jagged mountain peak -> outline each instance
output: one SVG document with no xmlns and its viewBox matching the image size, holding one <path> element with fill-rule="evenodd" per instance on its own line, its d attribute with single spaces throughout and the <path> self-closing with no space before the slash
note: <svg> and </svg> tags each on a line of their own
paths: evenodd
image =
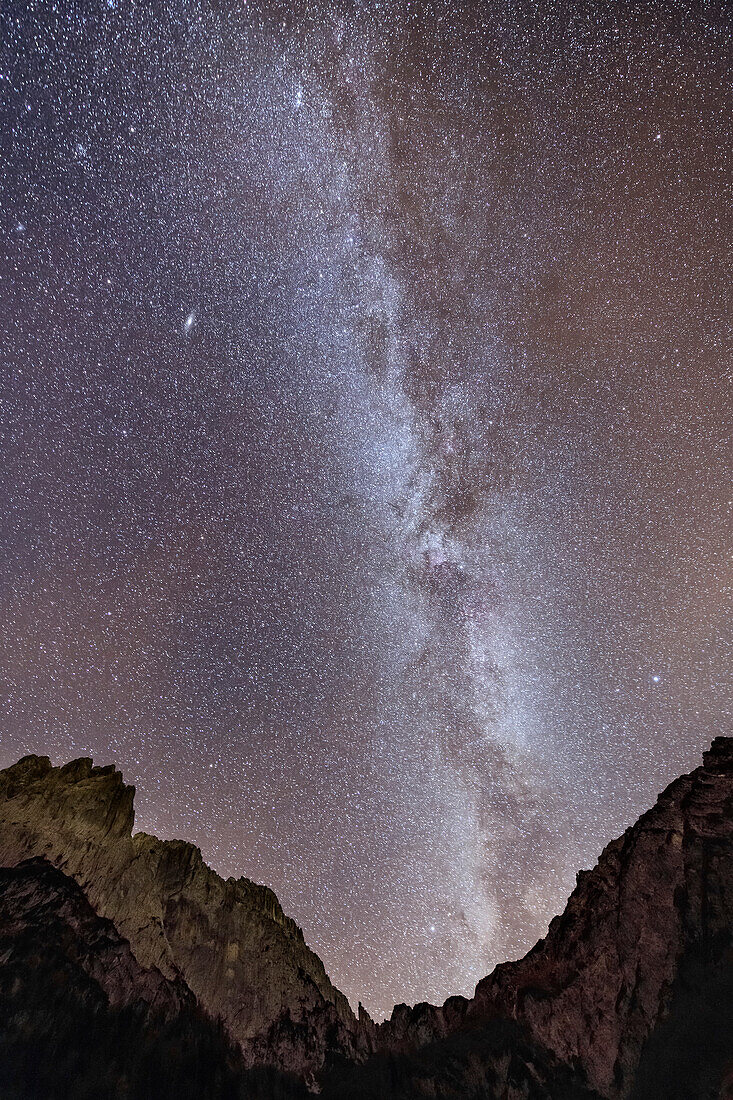
<svg viewBox="0 0 733 1100">
<path fill-rule="evenodd" d="M 399 1006 L 379 1031 L 378 1043 L 398 1052 L 410 1051 L 468 1028 L 485 1027 L 498 1018 L 515 1020 L 527 1035 L 566 1064 L 578 1067 L 582 1080 L 604 1097 L 636 1097 L 639 1080 L 655 1058 L 653 1037 L 680 1009 L 688 973 L 695 973 L 701 985 L 714 988 L 733 1016 L 733 1002 L 719 985 L 726 973 L 733 982 L 733 737 L 715 737 L 699 768 L 674 780 L 635 824 L 606 846 L 593 870 L 580 871 L 564 912 L 551 921 L 547 934 L 522 959 L 502 964 L 478 983 L 473 999 L 451 998 L 442 1006 Z M 733 1031 L 727 1044 L 712 1028 L 709 1057 L 699 1036 L 694 1042 L 715 1075 L 733 1071 Z M 655 1085 L 643 1096 L 696 1096 L 695 1091 L 654 1093 Z M 685 1071 L 693 1079 L 701 1066 L 692 1054 Z M 665 1088 L 677 1088 L 671 1078 Z"/>
<path fill-rule="evenodd" d="M 11 865 L 33 856 L 43 856 L 78 882 L 99 914 L 113 921 L 143 967 L 155 967 L 168 979 L 182 978 L 211 1016 L 220 1017 L 249 1062 L 267 1061 L 286 1070 L 309 1073 L 320 1068 L 334 1049 L 357 1057 L 366 1050 L 363 1033 L 345 997 L 332 985 L 318 956 L 308 948 L 298 925 L 284 913 L 273 891 L 243 878 L 224 880 L 205 864 L 199 848 L 183 840 L 162 841 L 145 833 L 134 834 L 134 790 L 114 767 L 95 767 L 87 757 L 54 768 L 48 758 L 28 756 L 0 774 L 0 864 Z"/>
<path fill-rule="evenodd" d="M 146 982 L 185 991 L 209 1017 L 220 1017 L 245 1066 L 264 1065 L 291 1072 L 327 1098 L 506 1100 L 723 1100 L 733 1091 L 733 737 L 716 737 L 699 767 L 671 783 L 635 824 L 606 846 L 593 870 L 581 871 L 564 912 L 552 920 L 547 933 L 523 959 L 501 965 L 479 983 L 473 998 L 451 997 L 442 1005 L 396 1006 L 389 1020 L 376 1027 L 360 1005 L 358 1020 L 270 889 L 243 878 L 224 880 L 208 867 L 196 845 L 134 832 L 134 790 L 113 766 L 98 768 L 86 757 L 57 768 L 45 757 L 28 756 L 0 774 L 0 865 L 29 867 L 26 894 L 19 900 L 15 884 L 2 880 L 17 909 L 24 897 L 23 921 L 38 915 L 29 858 L 42 857 L 75 882 L 99 915 L 110 920 L 140 972 L 128 979 L 138 991 Z M 57 881 L 51 892 L 65 893 Z"/>
</svg>

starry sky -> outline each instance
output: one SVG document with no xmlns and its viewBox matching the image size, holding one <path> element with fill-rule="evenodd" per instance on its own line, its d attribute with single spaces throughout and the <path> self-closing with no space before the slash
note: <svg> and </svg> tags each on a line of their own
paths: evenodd
<svg viewBox="0 0 733 1100">
<path fill-rule="evenodd" d="M 270 883 L 343 992 L 379 1017 L 394 1004 L 469 992 L 495 962 L 520 955 L 543 933 L 584 867 L 731 721 L 731 342 L 726 320 L 731 165 L 730 18 L 723 3 L 484 2 L 191 0 L 9 0 L 0 27 L 0 326 L 2 330 L 0 557 L 0 767 L 30 752 L 116 763 L 135 786 L 138 827 L 195 841 L 216 870 Z"/>
</svg>

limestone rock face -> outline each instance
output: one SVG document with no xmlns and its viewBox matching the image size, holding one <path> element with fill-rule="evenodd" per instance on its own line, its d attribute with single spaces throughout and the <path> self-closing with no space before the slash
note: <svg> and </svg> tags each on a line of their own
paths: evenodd
<svg viewBox="0 0 733 1100">
<path fill-rule="evenodd" d="M 548 933 L 520 962 L 502 964 L 478 984 L 474 999 L 451 998 L 444 1006 L 399 1006 L 379 1031 L 378 1046 L 394 1052 L 413 1051 L 470 1027 L 496 1027 L 496 1021 L 509 1019 L 520 1025 L 527 1039 L 577 1071 L 592 1090 L 607 1098 L 722 1096 L 723 1080 L 733 1067 L 733 738 L 716 738 L 701 767 L 673 782 L 633 827 L 606 847 L 593 871 L 582 871 L 564 913 L 551 922 Z"/>
<path fill-rule="evenodd" d="M 102 994 L 111 1007 L 140 1006 L 144 1015 L 160 1014 L 169 1019 L 195 1006 L 195 999 L 183 982 L 166 980 L 157 968 L 143 968 L 136 960 L 127 941 L 120 936 L 112 922 L 98 917 L 76 884 L 43 859 L 30 859 L 13 868 L 0 871 L 0 951 L 4 957 L 18 952 L 19 944 L 27 937 L 37 940 L 41 935 L 57 949 L 64 945 L 66 955 Z"/>
<path fill-rule="evenodd" d="M 166 979 L 182 978 L 206 1011 L 214 1018 L 220 1017 L 249 1064 L 266 1063 L 307 1076 L 318 1070 L 333 1052 L 359 1059 L 367 1050 L 366 1028 L 357 1022 L 344 996 L 332 986 L 318 957 L 307 946 L 297 925 L 284 915 L 273 892 L 244 879 L 224 881 L 204 863 L 198 848 L 180 841 L 164 842 L 142 833 L 133 836 L 133 790 L 113 767 L 97 768 L 86 758 L 55 769 L 45 757 L 28 757 L 0 773 L 0 866 L 13 866 L 30 857 L 43 857 L 77 881 L 98 914 L 111 920 L 142 968 L 156 967 Z"/>
<path fill-rule="evenodd" d="M 221 1026 L 205 1014 L 183 981 L 166 979 L 157 969 L 142 968 L 112 922 L 97 915 L 77 883 L 43 859 L 31 859 L 11 868 L 0 868 L 0 1094 L 4 1100 L 153 1100 L 305 1100 L 307 1094 L 300 1081 L 273 1070 L 248 1070 Z"/>
<path fill-rule="evenodd" d="M 676 984 L 693 958 L 711 973 L 730 966 L 733 943 L 733 739 L 717 738 L 698 770 L 671 783 L 651 810 L 604 850 L 594 871 L 582 872 L 563 916 L 553 919 L 546 937 L 520 962 L 500 967 L 476 989 L 477 1005 L 493 1005 L 527 1025 L 531 1033 L 566 1061 L 580 1063 L 593 1087 L 607 1097 L 625 1097 L 631 1093 L 639 1064 L 650 1036 L 672 1007 Z"/>
<path fill-rule="evenodd" d="M 124 784 L 122 775 L 113 767 L 94 768 L 90 759 L 80 759 L 55 769 L 46 757 L 29 756 L 0 773 L 0 865 L 12 866 L 29 857 L 44 857 L 77 881 L 99 914 L 113 920 L 120 934 L 129 940 L 141 967 L 158 967 L 165 977 L 174 978 L 178 972 L 163 931 L 161 899 L 154 895 L 152 874 L 144 861 L 138 860 L 132 838 L 134 787 Z"/>
</svg>

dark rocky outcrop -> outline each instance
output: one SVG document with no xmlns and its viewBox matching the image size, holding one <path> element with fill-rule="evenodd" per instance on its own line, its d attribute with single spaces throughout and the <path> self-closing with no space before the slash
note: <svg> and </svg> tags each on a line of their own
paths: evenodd
<svg viewBox="0 0 733 1100">
<path fill-rule="evenodd" d="M 581 1072 L 558 1061 L 551 1052 L 532 1041 L 525 1029 L 513 1021 L 500 1017 L 474 1025 L 468 1023 L 442 1039 L 431 1041 L 402 1053 L 382 1051 L 363 1065 L 328 1070 L 324 1075 L 322 1100 L 489 1100 L 601 1100 L 600 1095 L 588 1087 Z"/>
<path fill-rule="evenodd" d="M 221 1026 L 210 1019 L 182 981 L 166 979 L 157 969 L 142 968 L 110 920 L 98 917 L 77 884 L 41 858 L 0 870 L 0 1095 L 5 1100 L 87 1100 L 94 1098 L 154 1100 L 275 1100 L 303 1100 L 307 1094 L 301 1083 L 276 1072 L 246 1070 L 241 1055 Z"/>
<path fill-rule="evenodd" d="M 0 988 L 6 998 L 15 989 L 16 939 L 28 944 L 48 929 L 46 952 L 70 942 L 57 901 L 43 903 L 44 891 L 70 889 L 93 906 L 77 929 L 73 958 L 66 952 L 72 1008 L 45 1011 L 38 1000 L 25 1009 L 25 1036 L 53 1031 L 53 1011 L 71 1021 L 88 1008 L 80 989 L 95 989 L 98 1029 L 110 1013 L 131 1013 L 146 1036 L 180 1026 L 194 1047 L 200 1040 L 206 1065 L 222 1063 L 217 1089 L 199 1095 L 286 1095 L 297 1086 L 284 1074 L 291 1071 L 326 1100 L 427 1098 L 509 1100 L 733 1100 L 733 739 L 716 738 L 701 767 L 671 784 L 650 811 L 604 850 L 594 870 L 581 872 L 564 913 L 552 921 L 547 934 L 522 960 L 501 965 L 478 985 L 474 998 L 451 998 L 442 1006 L 397 1006 L 390 1020 L 376 1028 L 365 1013 L 356 1018 L 270 890 L 241 879 L 224 881 L 207 867 L 194 846 L 133 833 L 133 791 L 113 768 L 94 768 L 87 759 L 54 769 L 46 758 L 29 757 L 0 774 L 0 864 L 17 870 L 0 872 L 1 919 Z M 98 943 L 101 917 L 109 944 L 102 968 L 89 944 Z M 52 964 L 35 947 L 25 961 L 41 973 Z M 0 1025 L 0 1063 L 18 1037 Z M 139 1085 L 104 1096 L 148 1096 Z M 45 857 L 48 863 L 22 863 L 30 857 Z M 251 1066 L 271 1066 L 253 1078 Z M 66 1030 L 67 1045 L 74 1048 L 74 1032 Z"/>
</svg>

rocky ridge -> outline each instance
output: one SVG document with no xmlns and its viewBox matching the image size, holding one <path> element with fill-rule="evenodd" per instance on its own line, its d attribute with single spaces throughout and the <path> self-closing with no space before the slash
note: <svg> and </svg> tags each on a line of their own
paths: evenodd
<svg viewBox="0 0 733 1100">
<path fill-rule="evenodd" d="M 702 766 L 674 781 L 639 820 L 605 848 L 594 870 L 580 872 L 564 913 L 552 920 L 547 933 L 521 961 L 501 964 L 478 984 L 474 999 L 451 998 L 442 1005 L 396 1006 L 391 1019 L 378 1029 L 377 1047 L 399 1053 L 421 1049 L 466 1029 L 495 1026 L 497 1020 L 515 1020 L 530 1041 L 551 1052 L 600 1095 L 615 1100 L 643 1095 L 686 1098 L 723 1095 L 723 1082 L 733 1078 L 733 766 L 733 738 L 718 737 L 704 757 Z M 659 1091 L 662 1072 L 669 1077 L 665 1091 Z M 665 1050 L 663 1034 L 670 1036 Z"/>
<path fill-rule="evenodd" d="M 44 857 L 77 883 L 99 914 L 110 919 L 151 982 L 191 991 L 209 1017 L 220 1017 L 247 1065 L 266 1065 L 293 1072 L 328 1100 L 413 1100 L 417 1098 L 531 1100 L 733 1100 L 733 748 L 733 738 L 717 738 L 698 769 L 672 783 L 638 822 L 605 848 L 595 869 L 581 872 L 564 913 L 551 922 L 547 935 L 520 961 L 502 964 L 478 985 L 474 998 L 451 998 L 442 1005 L 396 1006 L 390 1020 L 376 1027 L 365 1013 L 357 1020 L 292 921 L 284 915 L 273 893 L 244 879 L 223 881 L 204 864 L 193 845 L 133 833 L 133 792 L 114 768 L 94 768 L 88 759 L 55 769 L 46 758 L 29 757 L 0 774 L 0 865 L 13 866 L 30 857 Z"/>
<path fill-rule="evenodd" d="M 273 892 L 244 878 L 223 880 L 205 864 L 197 847 L 181 841 L 161 841 L 144 833 L 134 834 L 134 790 L 114 767 L 96 767 L 86 758 L 54 769 L 48 758 L 31 756 L 0 773 L 0 866 L 12 866 L 31 857 L 43 857 L 77 882 L 97 912 L 110 920 L 128 942 L 140 967 L 157 969 L 166 979 L 182 979 L 212 1018 L 220 1018 L 250 1065 L 265 1062 L 309 1078 L 335 1052 L 358 1060 L 366 1051 L 366 1026 L 357 1022 L 345 997 L 330 982 L 320 959 L 307 947 L 300 928 L 284 914 Z"/>
</svg>

